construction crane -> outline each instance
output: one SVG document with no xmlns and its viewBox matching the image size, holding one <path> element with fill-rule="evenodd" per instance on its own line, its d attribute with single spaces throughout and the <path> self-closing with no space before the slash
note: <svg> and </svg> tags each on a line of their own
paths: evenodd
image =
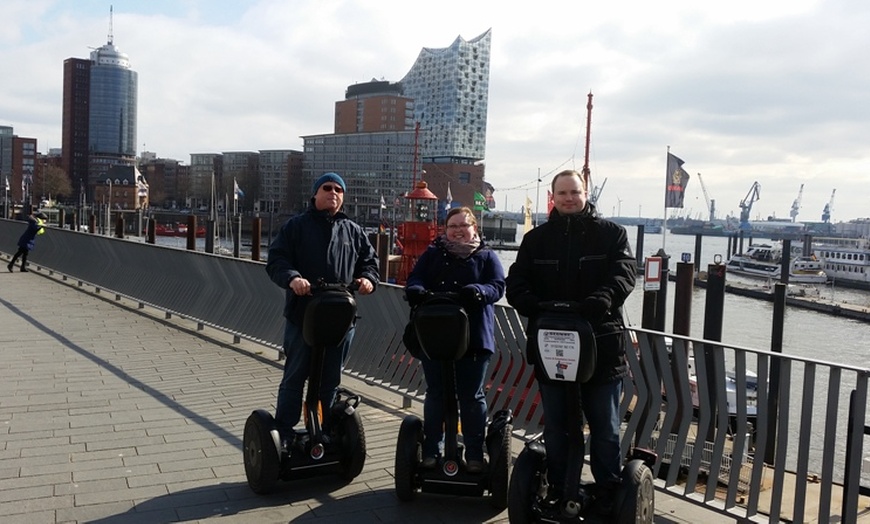
<svg viewBox="0 0 870 524">
<path fill-rule="evenodd" d="M 821 218 L 824 223 L 830 223 L 831 214 L 833 209 L 834 197 L 837 189 L 833 189 L 830 200 L 824 207 Z"/>
<path fill-rule="evenodd" d="M 589 199 L 590 203 L 596 205 L 605 186 L 607 181 L 606 177 L 600 186 L 594 186 L 590 194 Z"/>
<path fill-rule="evenodd" d="M 744 199 L 738 204 L 741 210 L 740 215 L 740 229 L 747 230 L 751 229 L 749 222 L 751 208 L 754 202 L 760 199 L 760 184 L 756 181 L 755 181 Z"/>
<path fill-rule="evenodd" d="M 712 222 L 715 220 L 715 200 L 709 198 L 707 191 L 700 173 L 698 173 L 698 180 L 699 180 L 709 213 L 709 221 Z"/>
<path fill-rule="evenodd" d="M 802 199 L 802 195 L 804 187 L 804 184 L 801 184 L 798 195 L 791 206 L 790 215 L 792 222 L 796 222 L 796 218 L 798 215 L 800 210 Z"/>
</svg>

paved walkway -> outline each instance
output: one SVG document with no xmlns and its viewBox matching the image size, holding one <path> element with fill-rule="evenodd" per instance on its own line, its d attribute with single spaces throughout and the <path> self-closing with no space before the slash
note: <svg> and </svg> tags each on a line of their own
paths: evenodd
<svg viewBox="0 0 870 524">
<path fill-rule="evenodd" d="M 175 318 L 166 320 L 164 313 L 84 287 L 32 267 L 31 273 L 0 273 L 0 521 L 5 523 L 154 522 L 189 521 L 255 522 L 452 523 L 507 522 L 507 512 L 496 512 L 482 499 L 422 494 L 413 503 L 402 503 L 395 497 L 392 476 L 395 440 L 404 411 L 397 395 L 349 378 L 344 385 L 362 393 L 365 399 L 361 410 L 368 442 L 368 455 L 363 473 L 349 485 L 330 477 L 282 484 L 280 492 L 266 497 L 254 495 L 246 485 L 241 454 L 243 424 L 253 408 L 273 408 L 280 372 L 275 351 L 250 343 L 232 344 L 232 336 L 213 330 L 198 331 L 193 322 Z M 657 496 L 656 523 L 734 522 L 730 519 L 659 492 Z"/>
</svg>

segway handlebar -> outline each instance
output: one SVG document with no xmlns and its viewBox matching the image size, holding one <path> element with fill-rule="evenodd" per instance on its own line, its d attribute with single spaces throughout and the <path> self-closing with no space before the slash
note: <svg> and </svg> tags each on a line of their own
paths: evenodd
<svg viewBox="0 0 870 524">
<path fill-rule="evenodd" d="M 550 300 L 548 301 L 542 301 L 537 304 L 542 311 L 563 312 L 570 312 L 579 313 L 581 309 L 579 302 L 567 300 Z"/>
<path fill-rule="evenodd" d="M 346 291 L 352 294 L 359 289 L 359 284 L 354 281 L 348 284 L 344 283 L 329 283 L 321 279 L 311 285 L 311 292 L 313 293 L 329 291 Z"/>
</svg>

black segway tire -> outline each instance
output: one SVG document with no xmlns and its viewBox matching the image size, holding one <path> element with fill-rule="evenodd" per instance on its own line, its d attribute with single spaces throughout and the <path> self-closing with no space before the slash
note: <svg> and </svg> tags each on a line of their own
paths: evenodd
<svg viewBox="0 0 870 524">
<path fill-rule="evenodd" d="M 497 442 L 499 449 L 494 453 L 490 465 L 490 505 L 496 509 L 500 510 L 504 510 L 508 505 L 510 473 L 511 467 L 511 457 L 512 425 L 508 424 L 502 429 L 501 439 Z"/>
<path fill-rule="evenodd" d="M 348 481 L 352 480 L 360 474 L 364 466 L 366 455 L 366 439 L 363 425 L 358 411 L 354 411 L 350 416 L 346 416 L 342 422 L 341 446 L 342 444 L 341 473 L 343 478 Z"/>
<path fill-rule="evenodd" d="M 623 469 L 621 475 L 622 481 L 616 497 L 616 502 L 614 506 L 614 524 L 652 524 L 654 517 L 655 499 L 654 476 L 649 467 L 641 460 L 630 460 Z"/>
<path fill-rule="evenodd" d="M 403 419 L 397 440 L 394 471 L 396 495 L 401 501 L 410 501 L 415 498 L 417 489 L 415 478 L 415 472 L 421 460 L 423 433 L 423 424 L 420 418 L 412 414 Z"/>
<path fill-rule="evenodd" d="M 545 470 L 545 456 L 526 447 L 517 457 L 510 480 L 508 503 L 508 516 L 511 524 L 525 524 L 535 522 L 532 510 L 539 489 L 541 477 Z"/>
<path fill-rule="evenodd" d="M 252 491 L 258 494 L 266 494 L 274 491 L 279 478 L 280 460 L 271 432 L 275 427 L 275 421 L 271 414 L 263 410 L 255 410 L 247 419 L 244 430 L 243 441 L 244 466 L 248 484 Z"/>
</svg>

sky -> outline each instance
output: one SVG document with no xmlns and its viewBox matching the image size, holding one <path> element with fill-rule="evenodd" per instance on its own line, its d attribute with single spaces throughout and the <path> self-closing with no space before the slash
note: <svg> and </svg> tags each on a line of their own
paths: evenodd
<svg viewBox="0 0 870 524">
<path fill-rule="evenodd" d="M 663 217 L 667 151 L 681 158 L 690 177 L 682 209 L 667 209 L 668 216 L 709 217 L 701 180 L 720 217 L 738 214 L 755 181 L 761 186 L 749 218 L 786 220 L 804 184 L 798 220 L 817 221 L 833 193 L 833 222 L 870 216 L 870 4 L 864 0 L 815 0 L 702 2 L 687 0 L 593 2 L 542 0 L 529 4 L 482 0 L 418 3 L 395 0 L 106 0 L 3 0 L 0 6 L 0 125 L 12 125 L 16 135 L 37 138 L 40 152 L 61 146 L 63 60 L 84 57 L 109 40 L 111 4 L 114 44 L 127 55 L 138 76 L 138 149 L 189 163 L 191 153 L 302 148 L 302 136 L 333 132 L 334 103 L 343 99 L 347 86 L 376 79 L 399 82 L 413 65 L 422 48 L 446 48 L 458 37 L 470 40 L 491 29 L 492 40 L 485 179 L 494 186 L 497 208 L 517 212 L 528 198 L 534 209 L 545 210 L 547 189 L 555 172 L 584 165 L 588 93 L 593 92 L 589 162 L 594 184 L 600 188 L 599 210 L 606 215 Z"/>
</svg>

